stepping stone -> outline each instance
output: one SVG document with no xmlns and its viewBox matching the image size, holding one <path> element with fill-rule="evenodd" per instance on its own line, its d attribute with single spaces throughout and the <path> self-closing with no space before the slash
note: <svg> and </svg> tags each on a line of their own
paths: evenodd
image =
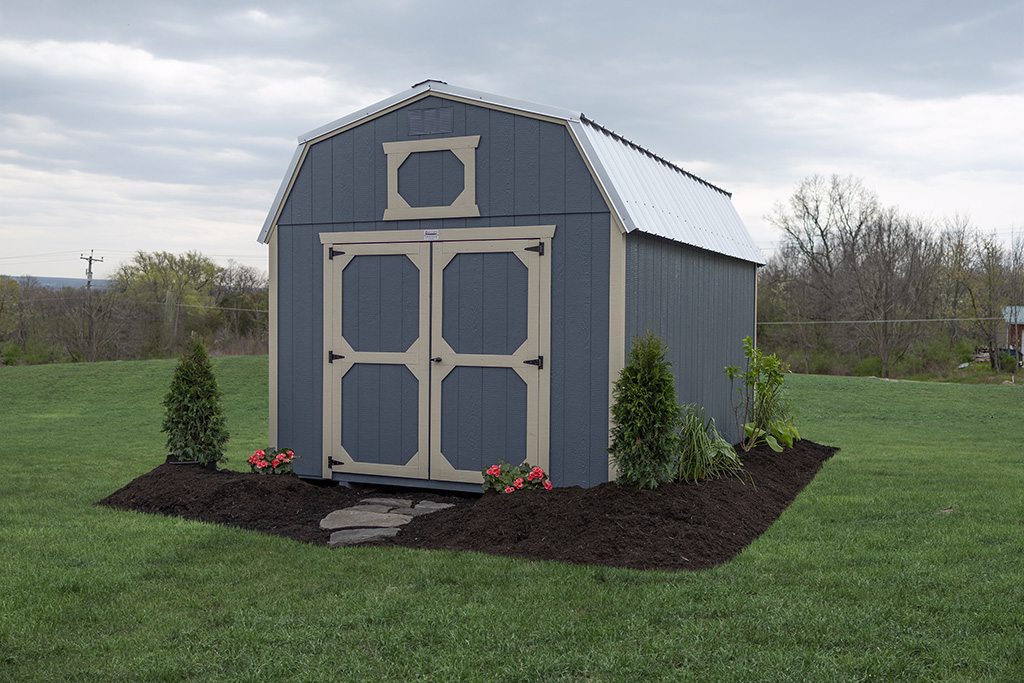
<svg viewBox="0 0 1024 683">
<path fill-rule="evenodd" d="M 388 513 L 395 509 L 394 507 L 385 505 L 369 504 L 358 504 L 358 505 L 347 507 L 346 510 L 367 512 Z M 407 508 L 400 508 L 401 512 L 398 514 L 406 514 Z"/>
<path fill-rule="evenodd" d="M 408 522 L 412 517 L 398 514 L 362 511 L 350 508 L 346 508 L 329 513 L 320 523 L 320 528 L 333 530 L 334 529 L 375 527 L 398 527 Z"/>
<path fill-rule="evenodd" d="M 383 505 L 394 507 L 403 507 L 407 508 L 412 506 L 412 501 L 407 499 L 377 497 L 379 498 L 367 498 L 360 501 L 361 503 Z"/>
<path fill-rule="evenodd" d="M 400 530 L 394 527 L 387 527 L 385 528 L 370 528 L 348 529 L 332 533 L 328 545 L 333 548 L 338 547 L 357 544 L 377 539 L 394 537 Z"/>
<path fill-rule="evenodd" d="M 428 509 L 434 511 L 451 508 L 454 507 L 454 504 L 437 502 L 435 501 L 425 500 L 418 503 L 414 507 L 414 509 Z"/>
</svg>

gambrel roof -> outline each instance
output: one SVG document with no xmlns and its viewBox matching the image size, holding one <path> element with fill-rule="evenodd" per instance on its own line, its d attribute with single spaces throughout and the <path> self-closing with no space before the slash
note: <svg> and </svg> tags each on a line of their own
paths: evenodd
<svg viewBox="0 0 1024 683">
<path fill-rule="evenodd" d="M 302 135 L 287 172 L 271 207 L 259 237 L 260 241 L 267 242 L 307 147 L 313 143 L 412 101 L 429 95 L 563 122 L 569 130 L 625 231 L 639 231 L 757 264 L 764 261 L 731 201 L 731 194 L 600 125 L 582 114 L 450 85 L 441 81 L 431 80 L 416 84 L 410 89 Z"/>
</svg>

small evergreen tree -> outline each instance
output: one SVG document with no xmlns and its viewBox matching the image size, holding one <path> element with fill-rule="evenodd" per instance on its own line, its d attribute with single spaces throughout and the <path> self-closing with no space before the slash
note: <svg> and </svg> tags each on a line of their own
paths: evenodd
<svg viewBox="0 0 1024 683">
<path fill-rule="evenodd" d="M 168 461 L 192 461 L 202 463 L 212 468 L 225 460 L 224 447 L 229 437 L 225 424 L 220 394 L 209 358 L 201 341 L 194 334 L 189 347 L 181 357 L 175 371 L 169 391 L 163 401 L 166 413 L 162 429 L 167 435 Z"/>
<path fill-rule="evenodd" d="M 611 432 L 612 441 L 609 452 L 618 469 L 618 481 L 624 484 L 646 488 L 654 488 L 673 479 L 679 448 L 680 406 L 677 401 L 671 364 L 665 357 L 666 350 L 660 338 L 649 332 L 645 336 L 634 338 L 628 361 L 614 385 L 612 415 L 614 423 Z"/>
</svg>

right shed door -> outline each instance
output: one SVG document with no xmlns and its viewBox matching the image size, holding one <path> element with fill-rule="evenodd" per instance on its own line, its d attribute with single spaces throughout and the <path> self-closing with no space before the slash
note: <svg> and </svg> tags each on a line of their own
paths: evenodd
<svg viewBox="0 0 1024 683">
<path fill-rule="evenodd" d="M 550 297 L 548 258 L 544 253 L 546 243 L 536 240 L 492 240 L 435 243 L 432 248 L 430 409 L 431 413 L 430 479 L 477 483 L 482 482 L 481 469 L 503 460 L 515 465 L 525 460 L 547 469 L 547 372 L 543 350 L 547 347 L 547 320 Z"/>
</svg>

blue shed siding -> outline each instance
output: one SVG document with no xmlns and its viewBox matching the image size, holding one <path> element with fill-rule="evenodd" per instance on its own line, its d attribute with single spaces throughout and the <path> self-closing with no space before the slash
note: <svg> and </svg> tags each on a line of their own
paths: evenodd
<svg viewBox="0 0 1024 683">
<path fill-rule="evenodd" d="M 626 320 L 627 350 L 633 338 L 649 330 L 661 336 L 668 348 L 668 356 L 673 365 L 678 399 L 685 403 L 700 403 L 715 420 L 720 430 L 732 442 L 738 441 L 740 435 L 734 409 L 736 392 L 722 370 L 727 365 L 743 365 L 741 338 L 754 334 L 756 268 L 754 264 L 646 234 L 630 233 L 626 241 Z"/>
<path fill-rule="evenodd" d="M 607 480 L 609 210 L 563 125 L 429 96 L 311 146 L 278 219 L 278 294 L 279 298 L 278 355 L 278 441 L 310 456 L 296 461 L 296 470 L 303 476 L 320 477 L 322 442 L 322 251 L 319 232 L 475 227 L 556 224 L 552 245 L 551 358 L 544 366 L 551 374 L 550 470 L 556 484 L 589 486 Z M 381 144 L 391 141 L 480 134 L 476 157 L 478 218 L 382 221 L 387 195 L 386 158 Z M 453 107 L 453 132 L 444 135 L 410 136 L 404 119 L 407 109 Z"/>
</svg>

